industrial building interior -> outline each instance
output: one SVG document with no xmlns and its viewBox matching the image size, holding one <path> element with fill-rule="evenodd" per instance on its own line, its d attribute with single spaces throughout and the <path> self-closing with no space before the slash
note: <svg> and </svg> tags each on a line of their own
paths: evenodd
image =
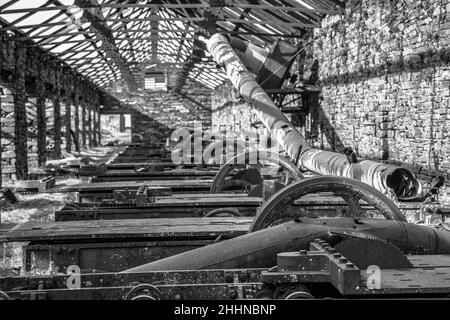
<svg viewBox="0 0 450 320">
<path fill-rule="evenodd" d="M 201 300 L 232 301 L 258 300 L 450 298 L 450 112 L 450 0 L 114 0 L 0 0 L 0 246 L 0 300 Z"/>
</svg>

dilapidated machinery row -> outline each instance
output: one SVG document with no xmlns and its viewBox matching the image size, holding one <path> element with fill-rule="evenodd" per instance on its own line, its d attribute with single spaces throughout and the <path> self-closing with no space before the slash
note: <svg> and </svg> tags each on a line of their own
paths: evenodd
<svg viewBox="0 0 450 320">
<path fill-rule="evenodd" d="M 251 146 L 224 164 L 210 163 L 174 165 L 165 146 L 132 145 L 112 163 L 99 167 L 75 164 L 66 170 L 78 170 L 78 174 L 90 176 L 90 183 L 52 188 L 44 192 L 77 192 L 79 201 L 67 205 L 56 213 L 54 223 L 26 223 L 0 233 L 1 242 L 25 243 L 23 254 L 23 276 L 0 278 L 0 296 L 6 299 L 124 299 L 128 300 L 187 299 L 273 299 L 397 297 L 447 297 L 450 292 L 450 234 L 446 229 L 447 208 L 436 208 L 434 212 L 427 212 L 423 203 L 435 194 L 438 184 L 426 191 L 413 174 L 406 169 L 358 159 L 349 148 L 342 155 L 313 149 L 280 111 L 266 92 L 255 79 L 256 70 L 246 70 L 254 56 L 241 54 L 250 52 L 245 45 L 222 35 L 214 35 L 207 46 L 217 63 L 226 70 L 231 80 L 284 150 L 285 156 L 253 150 Z M 433 228 L 408 222 L 405 216 L 419 216 L 432 213 L 442 218 L 441 226 Z M 274 50 L 267 53 L 265 66 L 275 65 L 275 74 L 289 69 L 285 61 L 271 61 Z M 211 144 L 226 144 L 220 139 Z M 289 49 L 277 44 L 279 51 Z M 258 159 L 253 164 L 247 159 Z"/>
</svg>

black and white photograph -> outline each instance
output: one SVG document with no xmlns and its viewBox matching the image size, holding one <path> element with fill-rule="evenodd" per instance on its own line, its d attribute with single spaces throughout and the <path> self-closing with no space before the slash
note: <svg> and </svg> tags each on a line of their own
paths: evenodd
<svg viewBox="0 0 450 320">
<path fill-rule="evenodd" d="M 146 300 L 155 308 L 164 305 L 160 319 L 237 319 L 240 315 L 271 319 L 313 303 L 327 302 L 394 301 L 439 301 L 450 299 L 450 0 L 0 0 L 0 309 L 10 301 L 132 301 Z"/>
</svg>

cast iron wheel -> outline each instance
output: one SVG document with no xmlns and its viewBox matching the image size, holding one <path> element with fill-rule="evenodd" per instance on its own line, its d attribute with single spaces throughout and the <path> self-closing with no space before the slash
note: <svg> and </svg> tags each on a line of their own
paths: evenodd
<svg viewBox="0 0 450 320">
<path fill-rule="evenodd" d="M 161 293 L 159 289 L 152 285 L 146 284 L 141 284 L 131 289 L 129 293 L 124 297 L 124 300 L 129 300 L 133 301 L 140 300 L 160 300 L 161 298 Z"/>
<path fill-rule="evenodd" d="M 226 215 L 226 216 L 237 217 L 243 217 L 242 213 L 240 213 L 237 209 L 229 208 L 218 208 L 220 209 L 216 209 L 206 214 L 204 217 L 214 217 Z"/>
<path fill-rule="evenodd" d="M 305 217 L 305 213 L 292 206 L 296 201 L 304 196 L 320 192 L 326 192 L 342 198 L 349 209 L 345 214 L 340 216 L 358 218 L 363 217 L 365 212 L 362 207 L 362 200 L 364 205 L 372 207 L 381 215 L 386 219 L 406 222 L 406 219 L 397 206 L 392 201 L 379 191 L 368 185 L 355 180 L 341 177 L 327 176 L 328 177 L 311 178 L 289 186 L 280 191 L 264 204 L 255 219 L 251 227 L 250 232 L 255 232 L 272 226 L 277 223 L 286 222 L 298 218 Z"/>
<path fill-rule="evenodd" d="M 212 185 L 210 189 L 210 194 L 217 194 L 223 192 L 228 187 L 233 186 L 233 182 L 237 180 L 227 180 L 227 179 L 235 169 L 240 169 L 244 172 L 249 165 L 254 171 L 256 166 L 260 165 L 260 163 L 268 163 L 277 166 L 284 171 L 285 175 L 283 183 L 284 185 L 288 185 L 292 181 L 300 181 L 304 178 L 301 172 L 289 159 L 278 155 L 274 156 L 256 151 L 254 152 L 249 152 L 237 156 L 229 160 L 226 164 L 222 166 L 220 170 L 215 177 Z M 246 163 L 250 162 L 249 159 L 257 159 L 259 165 L 247 164 Z M 261 176 L 261 181 L 252 182 L 255 186 L 263 182 Z"/>
</svg>

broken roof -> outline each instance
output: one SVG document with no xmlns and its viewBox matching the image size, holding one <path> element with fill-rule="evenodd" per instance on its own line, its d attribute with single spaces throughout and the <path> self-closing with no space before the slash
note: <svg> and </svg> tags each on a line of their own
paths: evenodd
<svg viewBox="0 0 450 320">
<path fill-rule="evenodd" d="M 125 81 L 131 89 L 144 86 L 146 72 L 153 69 L 162 70 L 176 77 L 175 86 L 182 86 L 184 81 L 180 81 L 180 77 L 188 77 L 212 89 L 224 81 L 226 75 L 216 68 L 204 44 L 208 37 L 215 32 L 225 32 L 263 46 L 270 44 L 281 38 L 299 37 L 308 29 L 318 27 L 324 15 L 338 12 L 343 6 L 340 0 L 268 0 L 262 1 L 250 0 L 246 1 L 236 0 L 191 0 L 156 1 L 122 0 L 116 1 L 98 0 L 0 0 L 0 21 L 3 31 L 16 33 L 15 41 L 31 40 L 101 87 L 105 87 L 117 81 Z"/>
</svg>

